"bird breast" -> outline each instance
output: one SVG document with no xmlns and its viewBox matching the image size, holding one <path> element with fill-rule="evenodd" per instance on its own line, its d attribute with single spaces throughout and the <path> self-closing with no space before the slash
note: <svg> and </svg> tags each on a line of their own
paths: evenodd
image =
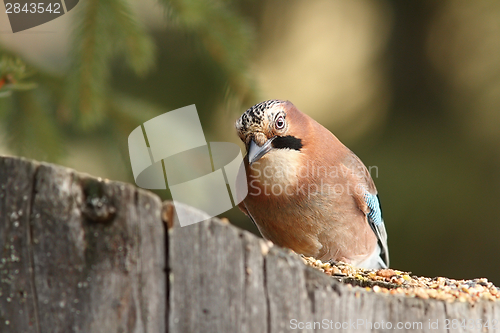
<svg viewBox="0 0 500 333">
<path fill-rule="evenodd" d="M 268 153 L 258 161 L 250 165 L 249 182 L 254 182 L 250 184 L 265 189 L 274 190 L 270 192 L 276 195 L 281 192 L 284 194 L 298 184 L 300 172 L 300 152 L 295 150 L 287 149 L 274 149 Z"/>
</svg>

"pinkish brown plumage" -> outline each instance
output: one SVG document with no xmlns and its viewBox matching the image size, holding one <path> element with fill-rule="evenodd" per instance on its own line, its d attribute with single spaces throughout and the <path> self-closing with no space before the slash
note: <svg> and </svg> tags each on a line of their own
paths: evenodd
<svg viewBox="0 0 500 333">
<path fill-rule="evenodd" d="M 272 100 L 260 103 L 246 111 L 235 123 L 239 136 L 246 146 L 245 168 L 248 186 L 248 195 L 239 205 L 240 209 L 252 219 L 264 237 L 281 246 L 290 248 L 296 252 L 322 260 L 345 261 L 364 268 L 378 268 L 387 267 L 389 262 L 385 227 L 382 219 L 376 188 L 368 171 L 358 157 L 338 140 L 332 133 L 287 101 Z"/>
</svg>

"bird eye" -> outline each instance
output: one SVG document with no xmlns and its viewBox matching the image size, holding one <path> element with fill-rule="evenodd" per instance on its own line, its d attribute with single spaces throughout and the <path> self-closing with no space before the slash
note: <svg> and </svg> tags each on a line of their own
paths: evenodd
<svg viewBox="0 0 500 333">
<path fill-rule="evenodd" d="M 275 124 L 276 129 L 283 129 L 285 126 L 285 121 L 283 116 L 279 116 L 276 121 Z"/>
</svg>

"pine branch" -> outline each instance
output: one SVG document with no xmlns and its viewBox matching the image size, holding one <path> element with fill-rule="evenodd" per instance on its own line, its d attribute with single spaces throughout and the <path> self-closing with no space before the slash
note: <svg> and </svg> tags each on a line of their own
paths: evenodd
<svg viewBox="0 0 500 333">
<path fill-rule="evenodd" d="M 4 129 L 7 135 L 7 142 L 10 148 L 23 156 L 40 160 L 53 161 L 57 160 L 64 152 L 62 136 L 57 123 L 50 112 L 51 108 L 50 104 L 45 97 L 47 93 L 38 89 L 13 93 L 11 98 L 5 106 L 9 108 L 11 112 L 6 112 L 3 117 Z"/>
<path fill-rule="evenodd" d="M 117 35 L 122 39 L 119 46 L 123 46 L 126 59 L 130 67 L 139 75 L 143 75 L 154 66 L 154 62 L 155 46 L 152 39 L 146 34 L 145 29 L 139 21 L 133 14 L 127 2 L 122 0 L 114 0 L 109 3 L 115 16 L 116 26 L 113 28 L 117 30 Z"/>
<path fill-rule="evenodd" d="M 71 99 L 77 111 L 78 120 L 84 128 L 95 126 L 103 121 L 106 116 L 105 103 L 106 96 L 109 92 L 109 79 L 111 62 L 122 50 L 129 64 L 139 75 L 152 67 L 154 50 L 153 43 L 151 39 L 140 25 L 130 9 L 128 3 L 124 0 L 89 0 L 82 3 L 83 7 L 81 11 L 82 15 L 74 38 L 73 49 L 75 60 L 70 74 Z"/>
<path fill-rule="evenodd" d="M 197 34 L 210 55 L 226 73 L 230 92 L 235 94 L 244 101 L 253 99 L 255 92 L 255 85 L 248 69 L 248 63 L 252 42 L 254 38 L 254 33 L 244 19 L 231 9 L 226 1 L 202 1 L 180 0 L 159 0 L 167 9 L 168 19 L 181 27 Z"/>
<path fill-rule="evenodd" d="M 5 97 L 10 96 L 13 90 L 27 90 L 32 89 L 36 87 L 36 83 L 28 82 L 23 80 L 28 77 L 33 75 L 34 71 L 27 68 L 29 67 L 19 58 L 3 54 L 0 57 L 0 97 Z"/>
</svg>

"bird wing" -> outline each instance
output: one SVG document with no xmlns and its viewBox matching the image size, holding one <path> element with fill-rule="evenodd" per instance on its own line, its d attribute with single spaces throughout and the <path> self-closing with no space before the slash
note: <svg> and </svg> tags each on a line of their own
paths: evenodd
<svg viewBox="0 0 500 333">
<path fill-rule="evenodd" d="M 378 194 L 372 178 L 367 168 L 355 154 L 350 150 L 344 161 L 344 165 L 352 171 L 352 175 L 355 176 L 364 189 L 363 191 L 353 190 L 353 195 L 360 210 L 364 212 L 367 218 L 367 221 L 377 238 L 380 251 L 380 257 L 383 261 L 382 266 L 388 267 L 389 263 L 389 255 L 387 241 L 387 234 L 384 222 L 382 216 L 382 211 Z"/>
<path fill-rule="evenodd" d="M 387 234 L 384 222 L 382 216 L 380 201 L 378 195 L 366 192 L 364 196 L 365 202 L 368 207 L 368 211 L 366 215 L 369 224 L 372 229 L 377 237 L 380 250 L 380 256 L 384 263 L 387 268 L 389 265 L 389 256 L 387 242 Z"/>
</svg>

